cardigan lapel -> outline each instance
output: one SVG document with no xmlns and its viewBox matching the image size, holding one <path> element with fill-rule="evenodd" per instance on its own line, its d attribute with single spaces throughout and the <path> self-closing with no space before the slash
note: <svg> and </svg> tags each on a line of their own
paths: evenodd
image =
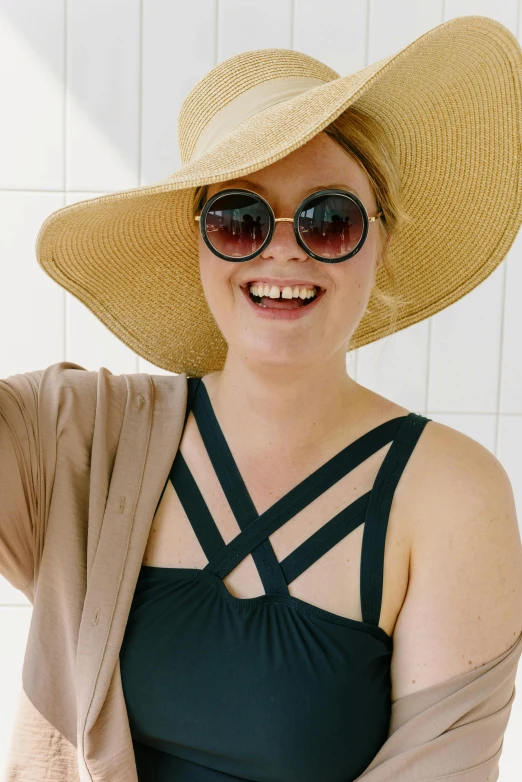
<svg viewBox="0 0 522 782">
<path fill-rule="evenodd" d="M 111 736 L 103 736 L 103 727 L 97 726 L 96 740 L 90 741 L 91 734 L 104 704 L 115 669 L 119 662 L 119 652 L 155 509 L 180 442 L 187 398 L 187 375 L 165 376 L 140 373 L 124 375 L 127 385 L 125 411 L 96 550 L 89 575 L 79 634 L 77 656 L 77 723 L 78 757 L 84 779 L 102 778 L 89 773 L 89 757 L 97 767 L 101 760 L 108 774 L 107 779 L 115 779 L 105 765 L 116 752 L 110 752 Z M 96 452 L 93 445 L 92 462 L 99 458 L 106 462 L 105 454 Z M 100 491 L 106 492 L 106 484 L 100 480 Z M 102 436 L 94 442 L 105 443 Z"/>
</svg>

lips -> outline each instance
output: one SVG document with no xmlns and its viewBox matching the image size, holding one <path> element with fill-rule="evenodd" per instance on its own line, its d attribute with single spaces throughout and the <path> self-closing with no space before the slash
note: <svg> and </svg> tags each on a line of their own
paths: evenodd
<svg viewBox="0 0 522 782">
<path fill-rule="evenodd" d="M 294 320 L 314 311 L 318 304 L 326 293 L 324 290 L 319 291 L 316 296 L 308 300 L 306 304 L 303 302 L 297 306 L 293 305 L 287 306 L 290 300 L 280 299 L 266 299 L 267 303 L 277 305 L 263 307 L 254 302 L 247 287 L 240 286 L 241 293 L 245 298 L 250 308 L 258 315 L 263 318 L 282 320 Z"/>
</svg>

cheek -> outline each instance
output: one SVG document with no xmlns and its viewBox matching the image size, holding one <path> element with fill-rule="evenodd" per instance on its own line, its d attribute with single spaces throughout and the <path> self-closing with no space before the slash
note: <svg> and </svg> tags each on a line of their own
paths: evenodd
<svg viewBox="0 0 522 782">
<path fill-rule="evenodd" d="M 231 264 L 219 258 L 212 253 L 200 237 L 199 256 L 199 266 L 201 282 L 206 300 L 218 324 L 229 311 L 233 293 L 231 279 L 234 270 L 230 268 Z"/>
<path fill-rule="evenodd" d="M 331 275 L 336 293 L 337 303 L 344 312 L 348 311 L 355 315 L 362 317 L 368 301 L 374 281 L 374 274 L 371 254 L 366 256 L 362 250 L 358 255 L 347 261 L 347 266 L 337 269 L 333 269 Z"/>
<path fill-rule="evenodd" d="M 200 276 L 204 291 L 206 296 L 208 296 L 208 292 L 210 292 L 212 285 L 213 272 L 215 272 L 215 267 L 213 270 L 210 258 L 211 254 L 207 247 L 204 244 L 201 238 L 199 240 L 199 266 Z"/>
</svg>

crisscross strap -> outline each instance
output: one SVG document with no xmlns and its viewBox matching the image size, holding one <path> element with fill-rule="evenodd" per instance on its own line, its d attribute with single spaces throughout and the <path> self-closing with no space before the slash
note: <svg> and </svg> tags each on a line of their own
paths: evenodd
<svg viewBox="0 0 522 782">
<path fill-rule="evenodd" d="M 170 474 L 170 478 L 195 534 L 207 559 L 211 560 L 226 544 L 192 475 L 181 453 L 178 449 Z"/>
<path fill-rule="evenodd" d="M 363 461 L 391 441 L 402 417 L 384 423 L 348 446 L 300 483 L 252 522 L 208 563 L 207 567 L 223 578 L 266 537 L 275 531 Z"/>
<path fill-rule="evenodd" d="M 283 560 L 277 563 L 284 574 L 285 584 L 289 584 L 325 553 L 364 521 L 371 492 L 369 491 L 343 509 L 301 544 Z M 202 495 L 180 451 L 176 456 L 170 475 L 172 482 L 198 540 L 209 562 L 213 561 L 226 545 Z M 207 565 L 204 569 L 213 570 Z"/>
<path fill-rule="evenodd" d="M 233 514 L 241 530 L 245 528 L 258 517 L 258 513 L 241 476 L 214 412 L 204 383 L 200 382 L 197 389 L 199 393 L 192 395 L 192 411 L 202 439 L 212 464 Z M 289 594 L 288 586 L 285 580 L 270 540 L 266 537 L 251 552 L 265 592 L 275 594 Z M 205 569 L 210 569 L 208 563 Z M 208 559 L 213 560 L 213 556 Z"/>
<path fill-rule="evenodd" d="M 351 443 L 314 472 L 262 514 L 258 515 L 235 463 L 213 412 L 203 383 L 200 394 L 194 398 L 193 411 L 212 463 L 240 527 L 241 531 L 228 545 L 222 547 L 209 561 L 205 567 L 223 579 L 250 553 L 254 553 L 267 537 L 371 455 L 392 441 L 405 416 L 401 416 L 383 423 Z M 363 520 L 361 510 L 369 498 L 369 493 L 328 522 L 281 563 L 274 557 L 274 566 L 279 568 L 286 586 L 314 561 Z"/>
<path fill-rule="evenodd" d="M 428 419 L 415 413 L 397 417 L 381 424 L 351 443 L 302 481 L 262 514 L 258 515 L 214 413 L 204 385 L 200 378 L 190 378 L 185 423 L 191 408 L 201 436 L 226 497 L 242 531 L 227 546 L 180 451 L 176 455 L 169 476 L 208 562 L 204 569 L 214 573 L 223 579 L 251 552 L 267 594 L 289 594 L 288 585 L 318 559 L 358 526 L 365 522 L 361 556 L 361 608 L 363 620 L 374 625 L 379 624 L 382 596 L 384 553 L 387 525 L 394 492 L 403 470 Z M 392 443 L 380 467 L 372 489 L 344 508 L 279 563 L 268 536 L 275 531 L 353 469 L 390 442 Z M 264 543 L 270 544 L 264 557 L 258 554 Z"/>
<path fill-rule="evenodd" d="M 183 432 L 191 409 L 192 401 L 198 385 L 202 378 L 187 378 L 187 398 L 186 407 L 182 431 Z M 155 515 L 163 497 L 166 488 L 168 483 L 171 478 L 172 467 L 168 474 L 155 510 L 153 519 Z M 178 448 L 176 456 L 180 452 Z"/>
<path fill-rule="evenodd" d="M 280 563 L 288 585 L 345 537 L 359 526 L 364 521 L 371 492 L 369 491 L 343 509 L 314 533 L 310 536 L 284 559 Z"/>
<path fill-rule="evenodd" d="M 404 469 L 426 425 L 431 419 L 415 413 L 409 413 L 404 419 L 399 430 L 380 467 L 370 495 L 366 514 L 362 545 L 360 571 L 361 610 L 363 620 L 373 625 L 379 625 L 382 597 L 385 543 L 389 516 L 395 490 Z"/>
</svg>

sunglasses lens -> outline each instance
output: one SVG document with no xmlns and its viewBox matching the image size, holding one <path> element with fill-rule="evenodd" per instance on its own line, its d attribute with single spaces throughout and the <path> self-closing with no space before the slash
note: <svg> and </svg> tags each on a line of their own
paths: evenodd
<svg viewBox="0 0 522 782">
<path fill-rule="evenodd" d="M 363 215 L 361 210 L 357 203 L 347 196 L 332 194 L 318 195 L 311 199 L 299 216 L 299 228 L 302 239 L 312 252 L 322 257 L 335 259 L 348 254 L 356 247 L 362 238 L 364 226 Z"/>
<path fill-rule="evenodd" d="M 258 250 L 266 238 L 269 228 L 269 213 L 264 203 L 253 195 L 247 194 L 234 193 L 221 196 L 214 201 L 206 214 L 205 227 L 208 240 L 219 253 L 231 257 L 242 258 L 250 255 Z"/>
</svg>

